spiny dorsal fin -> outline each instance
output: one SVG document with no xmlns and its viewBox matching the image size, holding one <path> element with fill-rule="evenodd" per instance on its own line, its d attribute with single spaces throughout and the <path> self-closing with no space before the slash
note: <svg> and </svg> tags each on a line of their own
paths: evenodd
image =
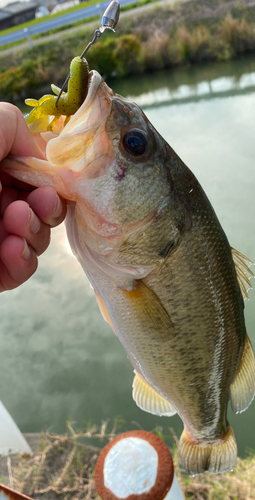
<svg viewBox="0 0 255 500">
<path fill-rule="evenodd" d="M 156 391 L 134 370 L 135 375 L 132 387 L 133 387 L 132 395 L 134 400 L 139 408 L 150 413 L 161 416 L 173 416 L 176 412 L 175 408 L 166 400 L 162 396 L 158 395 Z"/>
<path fill-rule="evenodd" d="M 239 371 L 230 387 L 230 399 L 232 408 L 235 413 L 240 413 L 246 409 L 250 404 L 254 398 L 255 390 L 255 360 L 253 351 L 251 343 L 249 338 L 247 334 L 246 335 L 243 354 L 240 366 Z"/>
<path fill-rule="evenodd" d="M 242 295 L 244 300 L 248 298 L 248 290 L 253 288 L 252 287 L 250 280 L 250 278 L 254 276 L 253 272 L 249 269 L 251 265 L 255 265 L 252 261 L 236 250 L 232 248 L 231 250 L 232 252 L 232 257 L 234 262 L 237 275 L 238 282 L 241 290 Z"/>
</svg>

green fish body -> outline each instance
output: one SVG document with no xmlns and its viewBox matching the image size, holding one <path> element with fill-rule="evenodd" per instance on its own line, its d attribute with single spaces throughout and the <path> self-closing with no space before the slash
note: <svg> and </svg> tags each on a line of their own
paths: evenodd
<svg viewBox="0 0 255 500">
<path fill-rule="evenodd" d="M 4 162 L 4 168 L 13 175 L 34 185 L 52 184 L 68 202 L 67 233 L 74 252 L 81 263 L 95 291 L 101 312 L 121 341 L 135 370 L 133 397 L 139 407 L 154 414 L 169 416 L 178 413 L 184 422 L 184 430 L 180 440 L 180 454 L 183 465 L 188 473 L 195 474 L 208 470 L 217 473 L 233 469 L 236 463 L 237 449 L 234 433 L 227 420 L 227 408 L 229 399 L 235 413 L 245 410 L 253 399 L 255 390 L 255 365 L 253 352 L 245 327 L 243 310 L 251 273 L 249 269 L 251 262 L 242 255 L 232 249 L 209 201 L 194 175 L 158 133 L 136 104 L 114 93 L 105 83 L 99 74 L 93 71 L 89 77 L 88 94 L 84 102 L 60 133 L 41 130 L 45 143 L 45 160 L 30 158 L 10 158 Z"/>
</svg>

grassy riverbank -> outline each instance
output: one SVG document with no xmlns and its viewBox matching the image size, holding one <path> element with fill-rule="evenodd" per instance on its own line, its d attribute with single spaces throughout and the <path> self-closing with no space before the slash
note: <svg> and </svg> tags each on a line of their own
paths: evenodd
<svg viewBox="0 0 255 500">
<path fill-rule="evenodd" d="M 104 76 L 120 78 L 174 67 L 178 65 L 202 63 L 210 61 L 225 61 L 255 51 L 255 5 L 247 1 L 231 0 L 227 1 L 213 0 L 191 0 L 180 3 L 160 5 L 156 3 L 142 12 L 136 11 L 127 15 L 120 20 L 116 34 L 106 33 L 88 52 L 88 60 L 91 68 L 96 69 Z M 0 54 L 0 99 L 14 102 L 25 97 L 37 96 L 50 91 L 50 83 L 61 85 L 69 71 L 69 64 L 74 55 L 80 54 L 84 46 L 91 40 L 92 28 L 84 30 L 60 37 L 57 41 L 41 43 L 32 49 L 20 50 L 4 56 Z"/>
<path fill-rule="evenodd" d="M 111 428 L 105 421 L 99 429 L 94 426 L 88 426 L 85 431 L 75 431 L 71 424 L 68 424 L 66 435 L 60 435 L 49 433 L 43 433 L 39 435 L 25 435 L 33 448 L 34 456 L 30 458 L 2 457 L 0 461 L 0 468 L 1 474 L 0 481 L 13 488 L 30 496 L 36 500 L 99 500 L 95 487 L 94 478 L 94 471 L 97 458 L 103 446 L 120 432 L 116 423 Z M 239 459 L 237 466 L 233 472 L 220 475 L 206 474 L 189 478 L 180 467 L 177 446 L 171 446 L 177 476 L 186 500 L 250 500 L 255 499 L 255 456 L 243 460 Z M 174 441 L 171 433 L 169 436 L 164 436 L 165 442 Z M 161 437 L 160 429 L 156 429 L 155 433 Z M 93 445 L 96 441 L 97 446 L 90 446 L 93 438 Z"/>
</svg>

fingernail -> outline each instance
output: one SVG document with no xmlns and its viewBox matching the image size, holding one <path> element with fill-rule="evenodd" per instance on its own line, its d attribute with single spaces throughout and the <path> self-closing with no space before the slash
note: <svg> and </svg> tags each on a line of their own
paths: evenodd
<svg viewBox="0 0 255 500">
<path fill-rule="evenodd" d="M 30 232 L 35 234 L 36 233 L 40 230 L 41 224 L 40 226 L 40 221 L 38 218 L 31 209 L 29 209 L 30 213 L 28 224 L 28 229 L 29 227 Z"/>
<path fill-rule="evenodd" d="M 30 259 L 31 253 L 30 249 L 25 239 L 23 239 L 24 243 L 24 248 L 22 253 L 21 256 L 23 258 L 26 260 Z"/>
<path fill-rule="evenodd" d="M 58 195 L 56 195 L 56 202 L 54 211 L 52 217 L 57 219 L 58 218 L 61 216 L 63 208 L 62 203 Z"/>
</svg>

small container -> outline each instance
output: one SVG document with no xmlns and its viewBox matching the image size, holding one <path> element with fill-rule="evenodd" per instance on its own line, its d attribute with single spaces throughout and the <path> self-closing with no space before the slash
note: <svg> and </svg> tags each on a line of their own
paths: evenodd
<svg viewBox="0 0 255 500">
<path fill-rule="evenodd" d="M 97 491 L 102 500 L 184 500 L 174 469 L 172 458 L 168 448 L 164 442 L 158 437 L 150 432 L 142 431 L 129 431 L 118 436 L 105 446 L 98 458 L 95 470 L 95 482 Z"/>
</svg>

